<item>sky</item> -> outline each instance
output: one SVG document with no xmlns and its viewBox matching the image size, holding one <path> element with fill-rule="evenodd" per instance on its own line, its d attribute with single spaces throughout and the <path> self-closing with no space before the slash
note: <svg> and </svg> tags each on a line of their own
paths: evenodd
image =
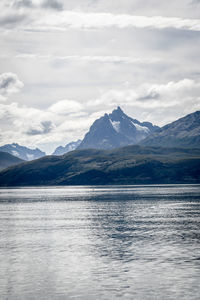
<svg viewBox="0 0 200 300">
<path fill-rule="evenodd" d="M 50 154 L 56 147 L 78 139 L 82 139 L 92 124 L 94 120 L 120 106 L 126 114 L 140 121 L 149 121 L 158 126 L 162 126 L 195 111 L 200 109 L 200 0 L 175 0 L 171 1 L 161 0 L 86 0 L 0 0 L 0 145 L 8 144 L 13 142 L 33 148 L 37 147 Z"/>
</svg>

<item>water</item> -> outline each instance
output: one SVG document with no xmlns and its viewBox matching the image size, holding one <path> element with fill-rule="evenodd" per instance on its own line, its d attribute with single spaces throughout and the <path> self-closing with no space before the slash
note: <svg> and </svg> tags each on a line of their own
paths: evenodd
<svg viewBox="0 0 200 300">
<path fill-rule="evenodd" d="M 164 186 L 93 187 L 69 187 L 0 189 L 0 298 L 9 300 L 50 299 L 174 299 L 199 299 L 200 291 L 200 185 L 166 185 Z"/>
</svg>

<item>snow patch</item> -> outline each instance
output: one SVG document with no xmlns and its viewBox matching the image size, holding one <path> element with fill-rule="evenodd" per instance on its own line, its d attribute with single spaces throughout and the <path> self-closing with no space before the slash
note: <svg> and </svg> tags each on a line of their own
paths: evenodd
<svg viewBox="0 0 200 300">
<path fill-rule="evenodd" d="M 32 154 L 26 154 L 27 159 L 29 160 L 33 160 L 34 159 L 34 155 Z"/>
<path fill-rule="evenodd" d="M 135 126 L 138 131 L 142 131 L 146 133 L 149 133 L 149 129 L 147 127 L 143 126 L 141 126 L 137 124 L 132 121 L 130 122 Z"/>
<path fill-rule="evenodd" d="M 20 155 L 17 151 L 13 150 L 11 151 L 14 156 L 19 157 L 20 157 Z"/>
<path fill-rule="evenodd" d="M 112 126 L 115 131 L 119 133 L 120 131 L 120 121 L 113 121 L 110 119 L 109 119 Z"/>
</svg>

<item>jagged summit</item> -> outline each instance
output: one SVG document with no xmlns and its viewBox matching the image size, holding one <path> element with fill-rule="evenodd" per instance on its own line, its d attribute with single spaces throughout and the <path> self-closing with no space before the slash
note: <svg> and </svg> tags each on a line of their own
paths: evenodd
<svg viewBox="0 0 200 300">
<path fill-rule="evenodd" d="M 78 149 L 94 148 L 99 149 L 108 149 L 120 147 L 135 144 L 145 138 L 151 133 L 155 131 L 159 127 L 154 126 L 150 123 L 146 122 L 142 123 L 137 120 L 135 120 L 125 114 L 122 109 L 118 106 L 117 108 L 113 110 L 111 114 L 106 114 L 102 117 L 96 120 L 91 126 L 89 132 L 85 136 Z"/>
<path fill-rule="evenodd" d="M 112 113 L 118 112 L 119 113 L 123 113 L 124 115 L 124 113 L 120 106 L 117 107 L 117 108 L 112 111 Z"/>
</svg>

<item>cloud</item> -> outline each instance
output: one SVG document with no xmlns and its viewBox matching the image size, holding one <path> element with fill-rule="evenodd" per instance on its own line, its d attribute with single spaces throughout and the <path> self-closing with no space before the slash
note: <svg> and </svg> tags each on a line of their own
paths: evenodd
<svg viewBox="0 0 200 300">
<path fill-rule="evenodd" d="M 170 28 L 182 30 L 200 31 L 200 19 L 194 19 L 170 18 L 159 16 L 150 17 L 144 16 L 137 16 L 125 14 L 98 13 L 92 13 L 69 11 L 62 11 L 59 15 L 55 14 L 45 16 L 33 24 L 33 28 L 40 30 L 57 30 L 62 31 L 68 28 L 79 29 L 101 29 L 113 27 L 116 27 L 121 29 L 134 27 L 135 28 L 167 29 Z"/>
<path fill-rule="evenodd" d="M 5 13 L 7 14 L 0 15 L 0 25 L 3 27 L 9 28 L 13 28 L 13 26 L 22 24 L 27 18 L 27 17 L 28 16 L 23 13 L 17 13 L 19 14 L 11 13 Z"/>
<path fill-rule="evenodd" d="M 5 102 L 6 101 L 6 97 L 5 97 L 1 95 L 0 96 L 0 103 L 3 102 Z"/>
<path fill-rule="evenodd" d="M 82 106 L 79 102 L 71 100 L 61 100 L 49 107 L 48 111 L 52 113 L 54 113 L 60 115 L 69 115 L 73 113 L 79 112 L 82 108 Z"/>
<path fill-rule="evenodd" d="M 82 56 L 74 55 L 72 56 L 65 56 L 57 57 L 53 58 L 56 59 L 68 61 L 79 61 L 93 63 L 91 62 L 106 63 L 113 63 L 134 64 L 149 64 L 154 63 L 159 61 L 159 59 L 157 58 L 141 58 L 137 57 L 117 56 Z"/>
<path fill-rule="evenodd" d="M 35 124 L 37 125 L 35 127 L 33 123 L 31 127 L 32 128 L 29 128 L 26 132 L 26 134 L 31 135 L 42 135 L 47 134 L 51 132 L 53 128 L 54 127 L 52 122 L 50 121 L 44 121 L 39 124 Z"/>
<path fill-rule="evenodd" d="M 69 62 L 76 62 L 97 63 L 103 63 L 124 64 L 152 64 L 157 63 L 161 60 L 157 57 L 153 58 L 154 57 L 148 57 L 150 58 L 144 57 L 124 56 L 113 56 L 103 55 L 105 56 L 97 55 L 99 56 L 93 55 L 88 56 L 80 55 L 69 55 L 65 56 L 47 55 L 33 54 L 23 53 L 21 54 L 17 54 L 14 58 L 21 59 L 38 59 L 55 60 Z M 8 58 L 11 56 L 7 55 L 3 56 Z"/>
<path fill-rule="evenodd" d="M 63 8 L 63 7 L 62 3 L 56 0 L 46 0 L 42 2 L 41 6 L 44 8 L 49 8 L 57 10 L 62 10 Z"/>
<path fill-rule="evenodd" d="M 13 2 L 13 6 L 17 8 L 21 8 L 24 7 L 30 8 L 34 6 L 32 1 L 30 0 L 17 0 Z"/>
<path fill-rule="evenodd" d="M 38 146 L 41 144 L 51 144 L 69 142 L 78 136 L 79 138 L 83 136 L 93 121 L 88 114 L 82 111 L 73 113 L 80 107 L 75 101 L 59 101 L 47 109 L 38 109 L 15 103 L 8 104 L 0 103 L 0 125 L 2 130 L 0 140 L 1 144 L 16 142 L 23 145 L 32 146 Z M 62 114 L 61 110 L 66 108 L 67 103 L 69 104 L 67 112 L 66 111 Z M 70 110 L 72 114 L 68 114 Z"/>
<path fill-rule="evenodd" d="M 52 133 L 55 125 L 54 124 L 53 119 L 57 117 L 48 112 L 43 110 L 30 107 L 24 105 L 20 105 L 14 102 L 10 104 L 0 104 L 0 123 L 2 130 L 1 134 L 3 143 L 10 143 L 15 141 L 21 144 L 34 146 L 41 142 L 41 136 L 43 141 L 47 140 L 52 135 L 54 139 L 56 137 Z"/>
<path fill-rule="evenodd" d="M 3 26 L 18 24 L 22 30 L 43 31 L 65 31 L 70 28 L 75 29 L 100 29 L 113 28 L 126 29 L 124 28 L 157 29 L 159 30 L 172 28 L 173 29 L 179 30 L 200 31 L 200 19 L 190 18 L 192 19 L 176 17 L 166 17 L 158 15 L 153 16 L 137 15 L 124 13 L 124 14 L 105 12 L 93 12 L 69 10 L 65 10 L 61 2 L 57 0 L 45 0 L 34 3 L 34 2 L 27 0 L 22 0 L 20 1 L 15 1 L 14 5 L 19 8 L 23 7 L 30 10 L 24 12 L 24 11 L 16 13 L 10 8 L 3 9 L 3 12 L 0 18 L 0 24 Z M 39 8 L 49 8 L 54 10 L 57 12 L 51 12 L 42 10 Z M 24 27 L 23 23 L 24 19 L 28 21 L 27 22 Z M 31 10 L 28 8 L 37 8 L 37 11 Z"/>
<path fill-rule="evenodd" d="M 86 104 L 89 111 L 100 110 L 104 107 L 104 111 L 106 112 L 111 110 L 118 105 L 122 107 L 129 115 L 142 121 L 150 121 L 159 125 L 163 125 L 176 119 L 177 118 L 200 109 L 200 82 L 189 79 L 184 79 L 179 81 L 172 81 L 165 84 L 141 84 L 138 88 L 132 89 L 129 88 L 110 90 L 104 93 L 100 97 L 95 100 L 88 101 Z"/>
<path fill-rule="evenodd" d="M 63 8 L 63 6 L 61 2 L 57 0 L 40 0 L 36 1 L 28 0 L 15 0 L 12 6 L 18 8 L 48 8 L 56 10 L 62 10 Z"/>
<path fill-rule="evenodd" d="M 22 81 L 20 81 L 17 75 L 13 73 L 9 72 L 10 73 L 4 73 L 0 74 L 0 94 L 4 95 L 14 93 L 19 91 L 23 86 L 23 85 Z"/>
<path fill-rule="evenodd" d="M 158 99 L 158 100 L 162 97 L 174 98 L 178 96 L 181 97 L 185 98 L 190 95 L 194 94 L 195 90 L 199 90 L 200 86 L 200 84 L 195 82 L 194 80 L 188 79 L 184 79 L 177 82 L 171 81 L 166 84 L 162 84 L 158 85 L 159 84 L 147 85 L 142 85 L 139 89 L 139 93 L 138 100 L 147 100 Z"/>
<path fill-rule="evenodd" d="M 200 0 L 192 0 L 191 2 L 192 6 L 193 4 L 196 5 L 200 4 Z"/>
</svg>

